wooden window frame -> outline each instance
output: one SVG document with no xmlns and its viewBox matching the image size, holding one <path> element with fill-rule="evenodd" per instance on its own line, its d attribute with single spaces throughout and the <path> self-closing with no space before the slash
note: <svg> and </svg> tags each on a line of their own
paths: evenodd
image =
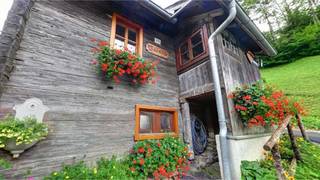
<svg viewBox="0 0 320 180">
<path fill-rule="evenodd" d="M 202 60 L 206 57 L 208 56 L 208 34 L 206 25 L 203 25 L 202 27 L 193 33 L 189 36 L 181 43 L 176 51 L 176 63 L 177 71 L 180 72 L 195 64 Z M 191 40 L 195 35 L 199 33 L 200 31 L 201 35 L 202 41 L 204 51 L 200 54 L 195 57 L 193 57 L 193 54 Z M 181 50 L 180 52 L 181 47 L 186 43 L 188 44 L 189 58 L 189 62 L 183 64 L 181 56 Z"/>
<path fill-rule="evenodd" d="M 125 27 L 125 41 L 124 43 L 126 48 L 129 40 L 128 35 L 128 29 L 132 29 L 136 30 L 137 34 L 136 41 L 136 54 L 142 57 L 143 53 L 143 30 L 142 26 L 132 22 L 124 17 L 121 16 L 115 13 L 113 13 L 112 18 L 111 32 L 110 39 L 110 47 L 113 48 L 114 46 L 116 34 L 116 28 L 117 24 L 120 24 Z"/>
<path fill-rule="evenodd" d="M 134 137 L 135 141 L 139 140 L 152 139 L 161 139 L 165 137 L 167 135 L 178 136 L 179 132 L 178 119 L 178 113 L 177 108 L 166 107 L 154 106 L 138 104 L 135 107 L 135 133 Z M 173 132 L 167 133 L 140 133 L 140 113 L 141 111 L 158 112 L 165 112 L 172 113 L 172 124 Z"/>
</svg>

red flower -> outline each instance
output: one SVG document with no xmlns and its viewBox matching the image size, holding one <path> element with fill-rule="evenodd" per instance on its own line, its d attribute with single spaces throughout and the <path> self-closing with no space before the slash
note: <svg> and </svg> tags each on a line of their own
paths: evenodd
<svg viewBox="0 0 320 180">
<path fill-rule="evenodd" d="M 231 99 L 234 98 L 234 94 L 232 93 L 231 93 L 226 97 Z"/>
<path fill-rule="evenodd" d="M 152 153 L 152 149 L 150 148 L 148 148 L 148 153 Z"/>
<path fill-rule="evenodd" d="M 239 105 L 235 105 L 235 109 L 237 110 L 246 111 L 248 109 L 246 107 Z"/>
<path fill-rule="evenodd" d="M 145 162 L 144 159 L 140 158 L 139 163 L 140 165 L 144 165 Z"/>
<path fill-rule="evenodd" d="M 179 158 L 177 161 L 179 165 L 180 164 L 181 165 L 184 161 L 184 159 L 183 158 Z"/>
<path fill-rule="evenodd" d="M 247 95 L 242 98 L 245 100 L 251 100 L 251 96 L 249 95 Z"/>
<path fill-rule="evenodd" d="M 138 153 L 144 153 L 145 151 L 143 147 L 141 147 L 138 149 Z"/>
<path fill-rule="evenodd" d="M 158 142 L 157 145 L 159 147 L 162 145 Z"/>
<path fill-rule="evenodd" d="M 108 68 L 108 64 L 104 63 L 102 64 L 101 65 L 101 70 L 105 72 L 105 70 L 106 72 Z"/>
<path fill-rule="evenodd" d="M 108 44 L 108 42 L 106 41 L 101 41 L 97 44 L 100 46 L 107 46 Z"/>
<path fill-rule="evenodd" d="M 123 52 L 121 50 L 117 49 L 115 51 L 116 55 L 119 55 Z"/>
<path fill-rule="evenodd" d="M 133 167 L 130 168 L 131 172 L 135 172 L 135 168 Z"/>
<path fill-rule="evenodd" d="M 253 102 L 253 105 L 258 105 L 258 102 Z"/>
<path fill-rule="evenodd" d="M 136 160 L 133 160 L 133 164 L 136 164 Z"/>
<path fill-rule="evenodd" d="M 120 82 L 120 81 L 117 76 L 115 76 L 114 74 L 113 79 L 115 82 L 115 83 L 119 84 Z"/>
</svg>

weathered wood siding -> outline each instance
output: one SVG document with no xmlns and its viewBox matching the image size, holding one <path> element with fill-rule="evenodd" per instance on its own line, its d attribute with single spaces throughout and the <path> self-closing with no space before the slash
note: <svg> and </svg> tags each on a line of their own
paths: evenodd
<svg viewBox="0 0 320 180">
<path fill-rule="evenodd" d="M 238 116 L 233 107 L 233 103 L 231 99 L 226 99 L 229 93 L 235 90 L 235 88 L 245 84 L 250 84 L 259 80 L 260 78 L 260 74 L 258 66 L 253 63 L 250 63 L 247 59 L 243 50 L 236 45 L 237 50 L 223 46 L 223 40 L 222 35 L 218 35 L 215 41 L 215 45 L 217 53 L 219 57 L 219 61 L 220 77 L 223 88 L 222 90 L 225 100 L 226 116 L 228 119 L 228 124 L 232 131 L 232 135 L 239 135 L 250 134 L 264 131 L 264 129 L 244 128 Z"/>
<path fill-rule="evenodd" d="M 159 82 L 155 85 L 148 85 L 138 88 L 123 84 L 116 85 L 109 82 L 102 81 L 90 63 L 93 57 L 90 51 L 94 44 L 90 41 L 90 37 L 102 40 L 109 40 L 111 25 L 111 18 L 102 10 L 76 2 L 48 1 L 37 1 L 32 8 L 15 62 L 15 69 L 6 85 L 0 101 L 0 109 L 10 109 L 14 104 L 19 104 L 32 97 L 40 98 L 50 109 L 45 120 L 49 126 L 50 132 L 48 138 L 40 142 L 34 147 L 23 153 L 19 159 L 13 161 L 13 169 L 9 171 L 3 171 L 8 179 L 21 179 L 26 171 L 31 170 L 33 176 L 40 177 L 60 168 L 63 162 L 68 163 L 82 159 L 88 162 L 93 162 L 99 157 L 125 153 L 133 145 L 134 125 L 134 104 L 145 104 L 174 107 L 178 107 L 178 79 L 176 73 L 174 49 L 172 39 L 158 32 L 144 31 L 144 44 L 153 40 L 154 35 L 162 40 L 162 48 L 169 50 L 170 56 L 168 60 L 161 60 L 158 66 Z M 144 50 L 144 58 L 161 59 L 148 53 Z M 0 151 L 0 155 L 10 159 L 8 152 Z M 108 89 L 108 86 L 113 86 L 113 89 Z"/>
<path fill-rule="evenodd" d="M 213 85 L 212 74 L 211 70 L 210 61 L 207 60 L 201 64 L 193 68 L 188 71 L 181 74 L 179 76 L 180 98 L 185 98 L 195 96 L 206 93 L 212 91 L 213 91 Z"/>
</svg>

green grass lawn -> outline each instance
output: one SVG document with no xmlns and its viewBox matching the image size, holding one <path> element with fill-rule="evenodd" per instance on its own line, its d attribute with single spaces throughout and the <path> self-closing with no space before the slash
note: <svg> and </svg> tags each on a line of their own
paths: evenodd
<svg viewBox="0 0 320 180">
<path fill-rule="evenodd" d="M 261 70 L 262 76 L 266 81 L 267 83 L 275 85 L 279 89 L 283 90 L 287 95 L 295 97 L 299 99 L 303 100 L 305 106 L 307 110 L 308 114 L 303 120 L 305 127 L 309 129 L 316 129 L 320 130 L 320 56 L 313 56 L 311 57 L 306 57 L 292 63 L 271 68 L 266 68 Z"/>
</svg>

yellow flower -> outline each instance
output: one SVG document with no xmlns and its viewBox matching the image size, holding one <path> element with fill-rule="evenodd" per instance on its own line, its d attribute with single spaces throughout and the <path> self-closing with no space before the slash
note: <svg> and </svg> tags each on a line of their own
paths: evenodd
<svg viewBox="0 0 320 180">
<path fill-rule="evenodd" d="M 296 179 L 292 176 L 288 176 L 290 177 L 287 179 L 291 180 L 295 180 Z"/>
<path fill-rule="evenodd" d="M 288 177 L 289 176 L 288 172 L 285 171 L 284 173 L 285 177 Z"/>
<path fill-rule="evenodd" d="M 69 176 L 66 176 L 65 179 L 69 179 Z"/>
<path fill-rule="evenodd" d="M 57 174 L 57 172 L 54 172 L 53 175 L 56 176 Z"/>
<path fill-rule="evenodd" d="M 93 170 L 94 174 L 97 174 L 97 169 L 95 167 Z"/>
</svg>

